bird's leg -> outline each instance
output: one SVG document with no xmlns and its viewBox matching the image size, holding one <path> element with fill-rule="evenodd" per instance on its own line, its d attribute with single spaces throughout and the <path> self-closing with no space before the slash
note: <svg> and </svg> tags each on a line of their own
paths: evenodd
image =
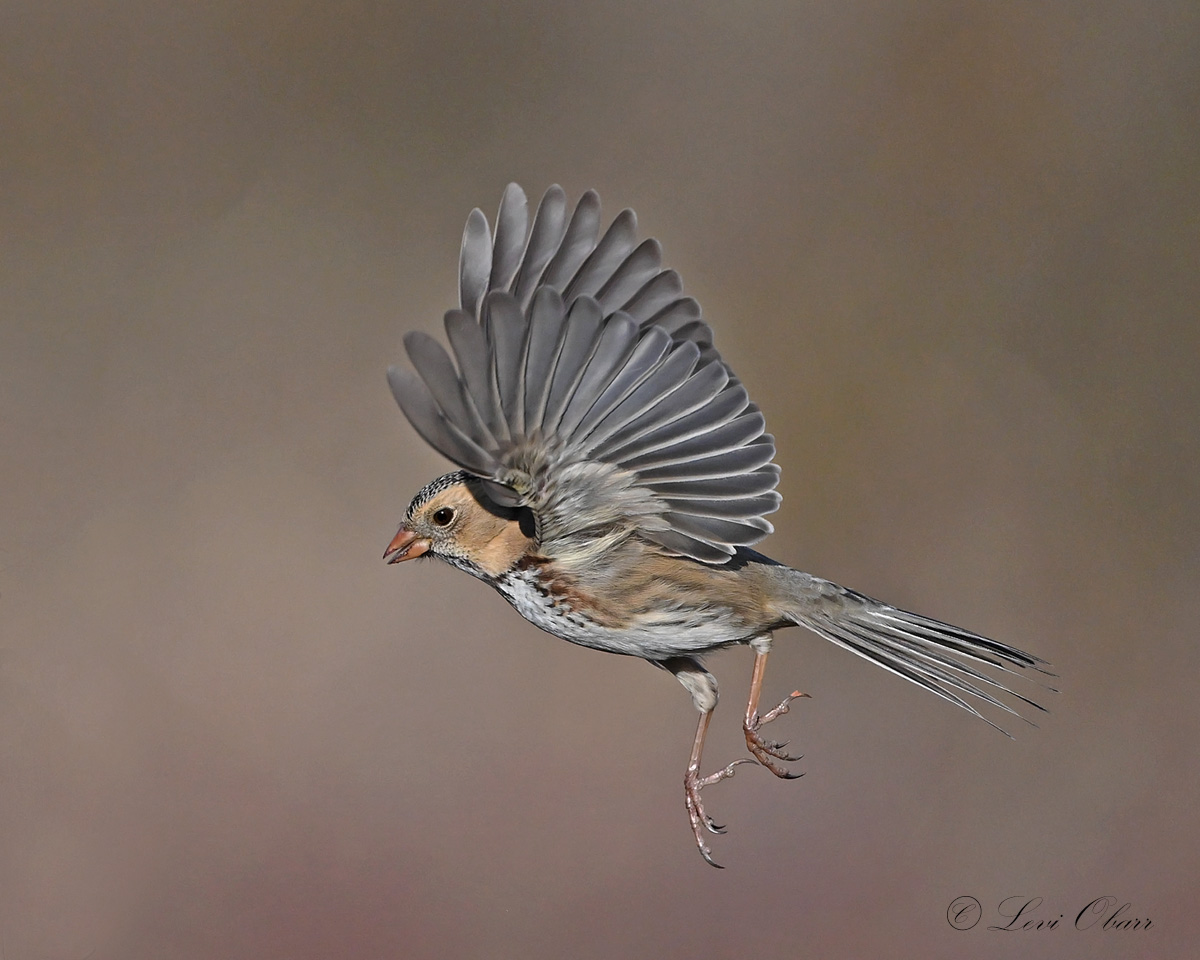
<svg viewBox="0 0 1200 960">
<path fill-rule="evenodd" d="M 725 827 L 717 824 L 706 812 L 699 793 L 703 788 L 733 776 L 737 764 L 754 762 L 745 758 L 736 760 L 712 774 L 702 777 L 699 773 L 705 736 L 717 701 L 717 687 L 715 679 L 694 658 L 676 657 L 654 663 L 673 673 L 689 693 L 700 715 L 693 745 L 684 779 L 686 809 L 699 852 L 710 865 L 719 868 L 705 842 L 705 830 L 714 834 L 725 833 Z"/>
<path fill-rule="evenodd" d="M 787 744 L 765 739 L 759 733 L 761 727 L 788 712 L 792 701 L 809 695 L 796 691 L 784 698 L 778 705 L 760 716 L 758 710 L 767 657 L 770 649 L 771 637 L 767 635 L 751 641 L 751 645 L 755 652 L 755 659 L 743 728 L 747 745 L 753 756 L 764 766 L 778 777 L 792 779 L 803 775 L 790 772 L 780 761 L 792 762 L 802 758 L 784 752 Z"/>
<path fill-rule="evenodd" d="M 703 828 L 714 834 L 723 834 L 726 827 L 717 824 L 706 812 L 700 796 L 701 788 L 733 776 L 737 764 L 754 762 L 746 758 L 738 759 L 712 774 L 700 778 L 699 773 L 704 740 L 713 711 L 711 709 L 700 713 L 695 740 L 684 779 L 685 793 L 685 802 L 692 830 L 700 853 L 709 864 L 718 868 L 722 867 L 713 858 L 704 838 Z"/>
</svg>

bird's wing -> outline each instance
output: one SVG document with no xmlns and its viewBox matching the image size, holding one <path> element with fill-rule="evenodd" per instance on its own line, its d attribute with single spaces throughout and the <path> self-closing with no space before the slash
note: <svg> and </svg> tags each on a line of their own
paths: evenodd
<svg viewBox="0 0 1200 960">
<path fill-rule="evenodd" d="M 757 543 L 773 529 L 763 517 L 779 507 L 774 441 L 765 431 L 763 416 L 716 351 L 695 299 L 684 296 L 678 274 L 661 268 L 661 248 L 655 240 L 636 241 L 636 217 L 624 209 L 601 237 L 599 198 L 586 192 L 569 218 L 562 188 L 550 187 L 530 225 L 524 192 L 511 183 L 503 196 L 494 232 L 478 208 L 467 219 L 460 262 L 460 307 L 445 314 L 445 326 L 454 359 L 428 334 L 409 332 L 404 343 L 416 372 L 392 366 L 387 374 L 395 399 L 416 430 L 440 453 L 488 482 L 488 490 L 501 504 L 531 507 L 542 543 L 599 541 L 635 532 L 669 553 L 722 564 L 741 546 Z"/>
</svg>

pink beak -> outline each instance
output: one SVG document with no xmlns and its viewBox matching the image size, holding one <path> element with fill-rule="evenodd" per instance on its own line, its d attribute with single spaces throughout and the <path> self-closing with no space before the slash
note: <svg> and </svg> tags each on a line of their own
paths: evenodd
<svg viewBox="0 0 1200 960">
<path fill-rule="evenodd" d="M 427 538 L 420 537 L 412 531 L 402 526 L 389 544 L 384 554 L 383 558 L 389 565 L 418 557 L 428 552 L 431 546 L 431 541 Z"/>
</svg>

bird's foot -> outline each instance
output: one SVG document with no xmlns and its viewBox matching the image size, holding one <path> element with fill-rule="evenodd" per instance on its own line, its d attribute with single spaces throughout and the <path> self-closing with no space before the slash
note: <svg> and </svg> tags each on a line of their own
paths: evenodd
<svg viewBox="0 0 1200 960">
<path fill-rule="evenodd" d="M 696 769 L 690 767 L 684 777 L 685 801 L 690 823 L 700 854 L 711 866 L 722 868 L 713 858 L 710 850 L 705 841 L 703 829 L 715 834 L 725 834 L 725 827 L 716 823 L 706 812 L 700 794 L 702 788 L 734 776 L 736 766 L 743 763 L 753 763 L 749 758 L 743 758 L 732 762 L 725 767 L 705 777 L 700 777 Z"/>
<path fill-rule="evenodd" d="M 786 752 L 787 741 L 781 742 L 764 739 L 759 732 L 762 726 L 789 712 L 792 701 L 810 695 L 795 691 L 782 700 L 778 705 L 761 716 L 756 713 L 745 720 L 743 726 L 745 738 L 748 748 L 756 760 L 778 777 L 788 779 L 798 778 L 804 774 L 790 772 L 780 761 L 792 762 L 800 760 L 803 755 L 792 755 Z"/>
</svg>

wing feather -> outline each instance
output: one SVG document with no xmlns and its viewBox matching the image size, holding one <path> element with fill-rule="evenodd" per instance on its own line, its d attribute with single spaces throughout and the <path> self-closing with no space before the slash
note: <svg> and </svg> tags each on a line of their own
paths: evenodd
<svg viewBox="0 0 1200 960">
<path fill-rule="evenodd" d="M 576 428 L 576 435 L 581 441 L 589 439 L 595 426 L 602 420 L 621 402 L 625 399 L 664 362 L 672 342 L 669 336 L 661 331 L 653 328 L 642 334 L 629 358 Z"/>
<path fill-rule="evenodd" d="M 445 316 L 446 332 L 460 369 L 463 382 L 491 436 L 500 441 L 508 439 L 509 433 L 500 402 L 485 335 L 482 329 L 469 314 L 461 310 L 450 310 Z"/>
<path fill-rule="evenodd" d="M 394 396 L 412 425 L 430 445 L 467 469 L 477 472 L 480 476 L 489 476 L 498 466 L 497 460 L 456 426 L 447 420 L 419 377 L 411 371 L 393 366 L 388 369 L 388 380 Z"/>
<path fill-rule="evenodd" d="M 534 298 L 529 315 L 530 330 L 525 374 L 526 392 L 525 408 L 526 414 L 526 432 L 531 434 L 542 429 L 554 372 L 564 341 L 566 329 L 566 312 L 560 295 L 552 287 L 541 287 Z"/>
<path fill-rule="evenodd" d="M 559 247 L 547 266 L 540 283 L 562 291 L 595 247 L 600 225 L 600 201 L 595 191 L 587 191 L 578 202 Z"/>
<path fill-rule="evenodd" d="M 760 517 L 777 509 L 781 501 L 780 495 L 774 491 L 757 496 L 733 498 L 679 498 L 663 497 L 664 501 L 673 512 L 712 517 L 722 517 L 732 519 L 748 519 Z"/>
<path fill-rule="evenodd" d="M 496 447 L 496 440 L 482 419 L 462 380 L 458 376 L 453 363 L 442 346 L 432 337 L 422 332 L 412 331 L 404 336 L 405 347 L 414 368 L 424 382 L 436 404 L 451 422 L 468 425 L 468 432 L 485 446 Z"/>
<path fill-rule="evenodd" d="M 604 323 L 596 347 L 581 378 L 570 394 L 569 400 L 557 428 L 563 435 L 572 436 L 576 434 L 577 427 L 620 372 L 632 354 L 637 344 L 638 330 L 637 324 L 625 314 L 615 314 Z M 599 314 L 600 308 L 597 303 L 596 310 Z"/>
<path fill-rule="evenodd" d="M 513 283 L 513 290 L 523 310 L 528 308 L 537 290 L 544 270 L 561 244 L 567 227 L 565 192 L 557 185 L 553 185 L 546 193 L 539 205 L 522 262 Z"/>
<path fill-rule="evenodd" d="M 492 263 L 492 244 L 485 215 L 476 207 L 469 216 L 464 231 L 460 255 L 460 308 L 474 317 L 488 285 Z"/>
<path fill-rule="evenodd" d="M 528 326 L 516 300 L 511 294 L 503 291 L 494 291 L 488 294 L 486 307 L 484 312 L 486 341 L 492 358 L 496 382 L 503 414 L 514 435 L 524 433 L 524 385 L 522 371 Z"/>
<path fill-rule="evenodd" d="M 659 272 L 619 307 L 644 325 L 649 321 L 662 309 L 682 297 L 682 283 L 676 271 L 668 269 Z"/>
<path fill-rule="evenodd" d="M 744 389 L 726 387 L 709 403 L 687 414 L 642 429 L 625 438 L 616 438 L 604 448 L 605 455 L 618 462 L 623 462 L 644 453 L 701 435 L 746 411 L 750 405 Z"/>
<path fill-rule="evenodd" d="M 778 483 L 779 473 L 777 465 L 771 464 L 766 467 L 740 475 L 703 479 L 691 479 L 656 482 L 656 489 L 666 498 L 682 497 L 705 498 L 737 498 L 757 496 L 773 490 Z"/>
<path fill-rule="evenodd" d="M 652 468 L 674 466 L 694 463 L 700 458 L 729 452 L 743 448 L 752 441 L 763 435 L 766 419 L 756 411 L 727 422 L 690 438 L 651 451 L 635 457 L 622 458 L 621 462 L 624 467 L 641 473 Z"/>
<path fill-rule="evenodd" d="M 593 296 L 612 276 L 629 255 L 636 241 L 636 217 L 632 210 L 626 209 L 617 216 L 564 290 L 564 299 L 568 301 L 581 296 Z"/>
<path fill-rule="evenodd" d="M 556 430 L 575 389 L 583 376 L 589 361 L 597 346 L 602 328 L 603 318 L 597 303 L 588 297 L 574 301 L 567 315 L 565 337 L 555 369 L 545 412 L 540 427 L 545 434 Z"/>
<path fill-rule="evenodd" d="M 598 290 L 595 296 L 606 313 L 622 310 L 625 304 L 648 285 L 660 273 L 661 261 L 661 244 L 649 237 L 640 244 L 622 261 Z"/>
<path fill-rule="evenodd" d="M 673 528 L 654 533 L 652 540 L 674 554 L 692 557 L 705 563 L 716 564 L 727 562 L 735 551 L 734 547 L 721 544 L 713 544 L 703 538 L 693 537 Z"/>
<path fill-rule="evenodd" d="M 688 341 L 674 350 L 666 363 L 614 410 L 597 428 L 593 436 L 592 455 L 609 460 L 611 450 L 625 443 L 627 439 L 701 409 L 714 400 L 729 383 L 728 375 L 718 364 L 696 369 L 700 351 Z M 682 370 L 676 368 L 685 365 Z"/>
<path fill-rule="evenodd" d="M 716 479 L 744 473 L 749 473 L 771 461 L 774 455 L 774 446 L 771 441 L 750 443 L 732 450 L 683 462 L 649 467 L 637 471 L 639 478 L 645 482 L 697 479 Z"/>
<path fill-rule="evenodd" d="M 652 324 L 660 327 L 673 335 L 683 328 L 691 324 L 701 322 L 701 309 L 697 301 L 690 297 L 682 297 L 666 305 L 645 322 L 648 325 Z M 704 339 L 704 344 L 712 344 L 711 330 Z M 684 337 L 698 341 L 696 337 Z"/>
<path fill-rule="evenodd" d="M 770 533 L 773 529 L 770 523 L 761 517 L 747 518 L 743 520 L 734 520 L 716 517 L 704 517 L 693 514 L 669 512 L 665 515 L 673 530 L 717 544 L 739 543 L 748 545 L 757 542 Z"/>
<path fill-rule="evenodd" d="M 511 183 L 505 188 L 497 217 L 488 290 L 507 290 L 522 260 L 522 255 L 525 249 L 528 214 L 527 198 L 523 190 L 516 183 Z"/>
</svg>

